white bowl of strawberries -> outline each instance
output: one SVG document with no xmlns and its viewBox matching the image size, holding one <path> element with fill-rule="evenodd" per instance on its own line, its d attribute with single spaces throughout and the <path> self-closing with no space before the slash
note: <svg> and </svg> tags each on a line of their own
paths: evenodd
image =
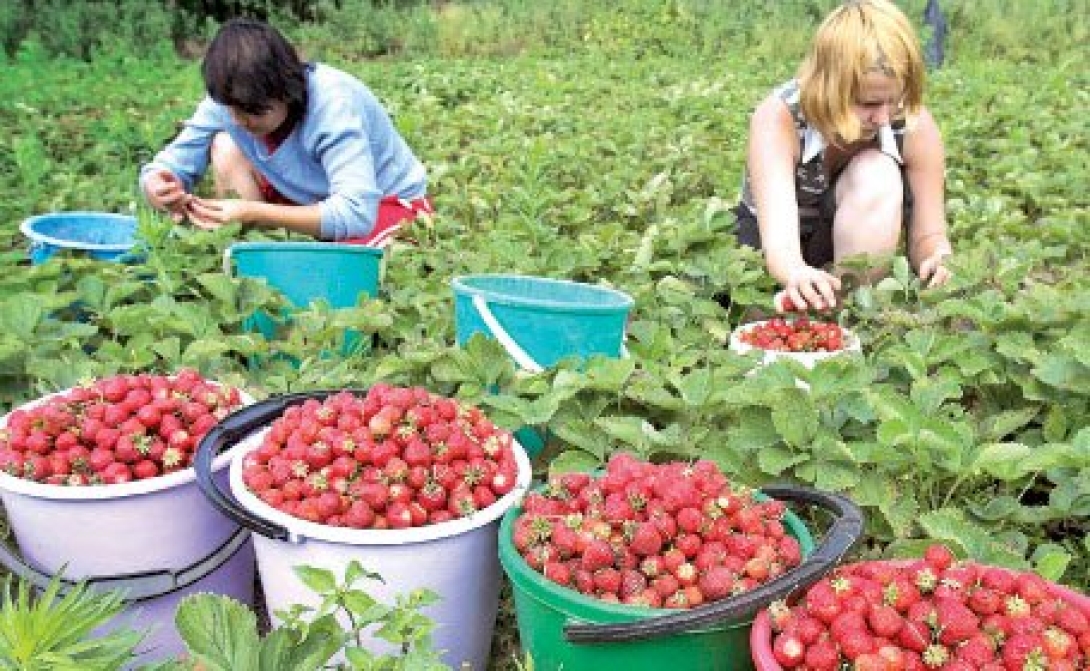
<svg viewBox="0 0 1090 671">
<path fill-rule="evenodd" d="M 820 361 L 849 352 L 861 352 L 861 342 L 853 332 L 836 323 L 812 319 L 806 316 L 780 317 L 748 323 L 739 327 L 732 332 L 730 340 L 730 349 L 743 355 L 756 351 L 763 354 L 762 364 L 768 364 L 781 359 L 791 359 L 811 368 Z"/>
</svg>

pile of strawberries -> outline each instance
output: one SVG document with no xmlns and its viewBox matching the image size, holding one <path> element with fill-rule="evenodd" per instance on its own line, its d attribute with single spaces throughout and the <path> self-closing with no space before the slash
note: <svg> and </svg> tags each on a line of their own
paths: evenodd
<svg viewBox="0 0 1090 671">
<path fill-rule="evenodd" d="M 846 668 L 885 671 L 940 669 L 944 671 L 1068 671 L 1090 668 L 1090 624 L 1087 613 L 1077 605 L 1054 594 L 1046 580 L 1034 574 L 956 561 L 947 547 L 938 544 L 928 548 L 923 559 L 905 562 L 868 562 L 842 566 L 812 586 L 793 608 L 778 602 L 769 609 L 774 635 L 772 651 L 781 668 L 827 671 Z"/>
<path fill-rule="evenodd" d="M 363 397 L 344 391 L 329 396 L 323 401 L 312 399 L 288 408 L 266 431 L 260 445 L 243 458 L 243 481 L 247 488 L 266 503 L 291 516 L 320 524 L 361 529 L 396 529 L 441 523 L 482 510 L 516 487 L 518 468 L 511 433 L 498 428 L 477 409 L 422 389 L 376 384 Z"/>
<path fill-rule="evenodd" d="M 578 472 L 555 476 L 541 489 L 528 494 L 513 529 L 513 544 L 529 566 L 552 581 L 603 601 L 659 608 L 690 608 L 750 590 L 800 564 L 801 550 L 798 541 L 784 531 L 785 504 L 774 500 L 757 501 L 751 491 L 732 487 L 714 462 L 650 464 L 628 453 L 614 453 L 600 477 Z"/>
<path fill-rule="evenodd" d="M 805 316 L 788 319 L 778 317 L 743 328 L 739 336 L 741 342 L 760 349 L 787 352 L 835 352 L 843 349 L 845 336 L 842 326 L 831 322 L 813 321 Z"/>
<path fill-rule="evenodd" d="M 48 484 L 73 486 L 115 484 L 151 478 L 190 467 L 196 446 L 207 431 L 228 413 L 241 405 L 239 390 L 208 381 L 195 371 L 186 369 L 173 376 L 145 374 L 112 376 L 54 395 L 37 404 L 10 412 L 0 432 L 0 469 L 13 476 Z"/>
</svg>

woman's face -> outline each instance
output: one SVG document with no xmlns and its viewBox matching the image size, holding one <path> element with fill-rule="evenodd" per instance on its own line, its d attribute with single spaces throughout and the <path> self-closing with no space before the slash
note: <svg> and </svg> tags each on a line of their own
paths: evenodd
<svg viewBox="0 0 1090 671">
<path fill-rule="evenodd" d="M 285 121 L 288 115 L 288 108 L 285 102 L 275 101 L 270 104 L 269 109 L 260 114 L 251 114 L 234 107 L 228 107 L 232 118 L 237 124 L 249 133 L 256 136 L 269 135 L 278 129 Z"/>
<path fill-rule="evenodd" d="M 897 79 L 880 71 L 871 71 L 864 76 L 859 93 L 852 104 L 853 112 L 859 120 L 862 134 L 861 139 L 870 140 L 876 136 L 880 127 L 888 124 L 899 115 L 903 107 L 903 89 Z"/>
</svg>

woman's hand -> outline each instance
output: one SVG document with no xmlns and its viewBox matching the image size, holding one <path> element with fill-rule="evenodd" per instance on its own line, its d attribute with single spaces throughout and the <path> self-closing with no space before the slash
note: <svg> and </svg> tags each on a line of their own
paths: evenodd
<svg viewBox="0 0 1090 671">
<path fill-rule="evenodd" d="M 153 171 L 145 178 L 144 189 L 149 202 L 156 208 L 167 212 L 175 222 L 181 222 L 186 216 L 187 207 L 193 197 L 185 191 L 184 185 L 179 178 L 170 171 L 161 169 Z"/>
<path fill-rule="evenodd" d="M 232 199 L 216 200 L 193 197 L 186 206 L 186 212 L 190 221 L 197 227 L 207 230 L 213 230 L 232 222 L 243 224 L 249 223 L 250 215 L 250 201 Z"/>
<path fill-rule="evenodd" d="M 918 270 L 918 274 L 921 280 L 925 282 L 928 288 L 940 286 L 944 284 L 952 277 L 952 273 L 946 268 L 943 262 L 945 258 L 950 254 L 946 251 L 939 251 L 922 260 L 919 265 Z"/>
<path fill-rule="evenodd" d="M 836 307 L 836 293 L 841 287 L 841 282 L 839 278 L 825 271 L 806 265 L 800 265 L 790 271 L 785 284 L 784 294 L 790 301 L 795 310 L 801 311 L 830 309 Z"/>
</svg>

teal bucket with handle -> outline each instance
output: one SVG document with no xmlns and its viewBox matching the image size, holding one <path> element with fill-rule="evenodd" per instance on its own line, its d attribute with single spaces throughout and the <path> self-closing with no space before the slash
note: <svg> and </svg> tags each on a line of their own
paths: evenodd
<svg viewBox="0 0 1090 671">
<path fill-rule="evenodd" d="M 571 355 L 586 358 L 597 355 L 616 358 L 624 355 L 625 329 L 634 301 L 629 295 L 615 289 L 563 280 L 514 275 L 470 275 L 455 278 L 452 282 L 455 299 L 456 342 L 462 347 L 474 334 L 481 333 L 498 341 L 521 369 L 538 373 Z M 524 427 L 515 434 L 532 457 L 544 448 L 544 437 L 532 427 Z"/>
<path fill-rule="evenodd" d="M 312 302 L 323 299 L 334 309 L 356 307 L 361 295 L 375 297 L 379 289 L 383 253 L 381 249 L 358 245 L 318 242 L 243 242 L 231 245 L 225 252 L 225 272 L 244 277 L 265 279 L 270 286 L 278 290 L 296 307 L 305 307 Z M 268 339 L 275 337 L 276 325 L 268 315 L 258 313 L 252 317 L 248 326 L 259 331 Z M 361 335 L 349 330 L 345 335 L 343 353 L 360 349 Z"/>
</svg>

